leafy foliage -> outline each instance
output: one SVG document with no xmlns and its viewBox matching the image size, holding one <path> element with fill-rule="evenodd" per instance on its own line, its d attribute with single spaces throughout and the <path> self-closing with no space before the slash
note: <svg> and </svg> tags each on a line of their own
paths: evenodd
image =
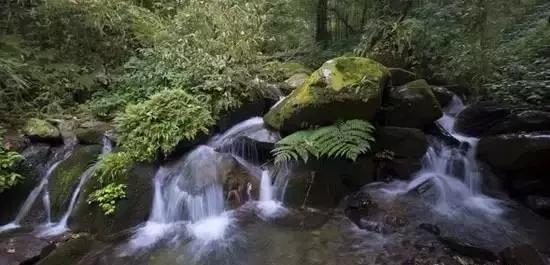
<svg viewBox="0 0 550 265">
<path fill-rule="evenodd" d="M 370 150 L 370 143 L 374 141 L 372 135 L 374 128 L 369 122 L 361 120 L 351 120 L 343 122 L 339 122 L 333 125 L 310 130 L 298 131 L 288 136 L 277 142 L 276 147 L 273 151 L 276 163 L 281 163 L 287 161 L 300 159 L 307 163 L 311 155 L 317 158 L 323 157 L 334 158 L 341 157 L 353 160 L 356 160 L 359 155 L 366 153 Z"/>
<path fill-rule="evenodd" d="M 18 173 L 14 171 L 14 168 L 18 162 L 19 162 L 24 158 L 16 152 L 6 151 L 3 146 L 0 146 L 0 193 L 4 190 L 8 189 L 18 184 L 24 177 Z M 3 143 L 3 137 L 1 137 L 2 132 L 0 130 L 0 143 Z"/>
<path fill-rule="evenodd" d="M 121 184 L 111 183 L 105 187 L 90 194 L 87 200 L 88 204 L 97 204 L 103 211 L 105 215 L 110 215 L 114 213 L 116 209 L 116 204 L 118 200 L 126 198 L 126 193 L 125 191 L 127 186 L 125 184 Z"/>
<path fill-rule="evenodd" d="M 121 145 L 133 159 L 140 160 L 154 159 L 159 152 L 166 154 L 173 150 L 180 141 L 187 140 L 192 140 L 199 133 L 207 133 L 209 126 L 213 125 L 213 119 L 208 106 L 204 106 L 203 101 L 199 98 L 191 96 L 183 90 L 166 90 L 154 95 L 148 100 L 142 103 L 128 106 L 124 114 L 116 119 L 117 127 L 117 131 L 120 132 L 120 141 Z"/>
<path fill-rule="evenodd" d="M 98 179 L 99 184 L 104 185 L 111 182 L 121 179 L 126 176 L 131 166 L 133 161 L 129 154 L 125 152 L 117 152 L 115 153 L 110 153 L 103 155 L 100 159 L 96 164 L 94 173 L 94 177 Z"/>
</svg>

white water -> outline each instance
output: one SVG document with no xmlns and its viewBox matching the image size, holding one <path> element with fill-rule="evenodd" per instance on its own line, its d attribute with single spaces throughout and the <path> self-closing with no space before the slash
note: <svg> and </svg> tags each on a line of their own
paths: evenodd
<svg viewBox="0 0 550 265">
<path fill-rule="evenodd" d="M 265 214 L 269 215 L 281 208 L 280 204 L 274 200 L 272 183 L 268 170 L 262 170 L 259 166 L 244 160 L 239 155 L 255 151 L 234 144 L 235 140 L 243 136 L 265 142 L 274 142 L 280 139 L 279 135 L 266 129 L 262 117 L 255 117 L 237 124 L 222 134 L 212 138 L 206 146 L 199 146 L 178 161 L 161 167 L 157 172 L 154 179 L 154 194 L 152 210 L 148 222 L 136 232 L 129 244 L 130 252 L 151 246 L 162 240 L 173 238 L 181 231 L 180 227 L 184 226 L 186 232 L 195 239 L 193 244 L 200 246 L 201 251 L 212 242 L 223 240 L 226 236 L 227 230 L 233 223 L 231 212 L 225 210 L 225 204 L 222 180 L 224 172 L 223 167 L 227 161 L 223 154 L 218 153 L 214 149 L 218 149 L 222 152 L 227 153 L 252 175 L 262 177 L 260 191 L 260 208 L 265 210 Z M 247 189 L 248 198 L 251 197 L 252 186 L 249 182 Z"/>
<path fill-rule="evenodd" d="M 271 217 L 282 210 L 282 206 L 281 202 L 275 200 L 274 195 L 274 189 L 271 178 L 269 170 L 263 170 L 261 177 L 259 201 L 257 205 L 260 210 L 260 216 L 266 218 Z"/>
<path fill-rule="evenodd" d="M 45 190 L 45 193 L 48 198 L 47 208 L 48 210 L 48 222 L 44 225 L 39 228 L 37 232 L 39 237 L 49 237 L 59 235 L 69 230 L 68 221 L 75 207 L 79 197 L 82 187 L 86 184 L 93 174 L 95 170 L 95 164 L 80 175 L 79 181 L 77 186 L 73 192 L 67 209 L 62 216 L 60 220 L 56 223 L 52 223 L 50 217 L 49 196 L 47 187 Z M 112 142 L 108 138 L 104 136 L 102 143 L 102 155 L 106 155 L 112 151 Z"/>
<path fill-rule="evenodd" d="M 464 109 L 464 105 L 457 96 L 453 100 L 445 110 L 444 116 L 437 122 L 462 144 L 458 147 L 452 147 L 435 138 L 430 139 L 430 145 L 426 154 L 423 159 L 421 171 L 417 173 L 413 180 L 408 183 L 396 182 L 384 191 L 393 194 L 407 193 L 414 190 L 429 194 L 427 200 L 434 205 L 436 210 L 445 215 L 453 215 L 468 210 L 474 210 L 493 215 L 497 215 L 503 212 L 500 201 L 483 195 L 481 190 L 483 181 L 475 158 L 476 146 L 479 139 L 462 136 L 454 130 L 455 118 L 458 113 Z"/>
<path fill-rule="evenodd" d="M 6 231 L 21 227 L 21 223 L 35 203 L 39 195 L 42 194 L 42 201 L 44 209 L 46 213 L 47 222 L 50 222 L 50 206 L 49 195 L 47 187 L 49 177 L 59 164 L 67 158 L 70 154 L 69 148 L 65 147 L 58 153 L 53 156 L 54 161 L 43 176 L 41 180 L 37 186 L 30 192 L 23 204 L 19 210 L 14 220 L 6 225 L 0 226 L 0 233 Z M 57 158 L 62 155 L 61 159 Z"/>
</svg>

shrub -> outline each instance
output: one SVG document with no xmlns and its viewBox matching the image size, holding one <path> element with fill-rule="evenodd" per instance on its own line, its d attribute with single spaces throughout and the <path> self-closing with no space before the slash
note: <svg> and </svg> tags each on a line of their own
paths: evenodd
<svg viewBox="0 0 550 265">
<path fill-rule="evenodd" d="M 89 195 L 88 200 L 87 199 L 88 204 L 97 204 L 103 211 L 105 215 L 110 215 L 114 213 L 116 209 L 116 205 L 117 201 L 126 197 L 126 191 L 125 193 L 126 185 L 122 184 L 111 183 L 105 187 L 96 191 Z"/>
<path fill-rule="evenodd" d="M 133 159 L 140 161 L 145 160 L 150 160 L 156 158 L 159 153 L 167 154 L 173 150 L 179 142 L 186 140 L 192 140 L 200 133 L 208 133 L 208 127 L 214 124 L 210 109 L 200 97 L 196 98 L 191 96 L 183 90 L 165 90 L 154 95 L 148 100 L 138 104 L 133 104 L 127 107 L 125 113 L 116 118 L 117 130 L 120 134 L 120 141 L 121 145 Z"/>
<path fill-rule="evenodd" d="M 14 168 L 18 162 L 19 162 L 24 158 L 16 152 L 11 152 L 4 149 L 3 146 L 0 146 L 0 193 L 5 190 L 10 188 L 18 184 L 24 177 L 18 173 L 14 171 Z M 0 143 L 3 143 L 3 138 L 1 135 L 2 132 L 0 132 Z"/>
</svg>

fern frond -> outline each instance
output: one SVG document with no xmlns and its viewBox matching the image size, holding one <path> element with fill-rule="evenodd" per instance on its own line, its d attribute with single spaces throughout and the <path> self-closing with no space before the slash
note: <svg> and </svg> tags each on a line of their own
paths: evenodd
<svg viewBox="0 0 550 265">
<path fill-rule="evenodd" d="M 318 158 L 322 157 L 333 158 L 345 158 L 355 161 L 359 155 L 366 153 L 371 149 L 370 144 L 375 140 L 372 134 L 375 128 L 369 122 L 361 120 L 351 120 L 347 121 L 340 121 L 333 125 L 310 130 L 299 131 L 284 138 L 277 143 L 273 153 L 275 157 L 275 162 L 278 163 L 300 159 L 307 163 L 310 155 Z"/>
</svg>

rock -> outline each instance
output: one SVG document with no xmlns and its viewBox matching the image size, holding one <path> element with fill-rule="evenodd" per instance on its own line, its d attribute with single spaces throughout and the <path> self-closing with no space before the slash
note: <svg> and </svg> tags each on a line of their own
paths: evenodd
<svg viewBox="0 0 550 265">
<path fill-rule="evenodd" d="M 33 264 L 40 259 L 42 250 L 51 244 L 46 240 L 35 237 L 31 235 L 25 234 L 27 235 L 18 235 L 0 238 L 0 264 L 5 265 Z"/>
<path fill-rule="evenodd" d="M 434 235 L 439 236 L 440 234 L 440 230 L 438 226 L 437 225 L 425 223 L 421 223 L 418 227 L 421 229 L 426 231 Z"/>
<path fill-rule="evenodd" d="M 77 183 L 80 177 L 97 159 L 102 149 L 100 145 L 90 145 L 88 146 L 77 146 L 72 152 L 70 156 L 56 167 L 49 178 L 48 188 L 50 196 L 52 217 L 55 218 L 60 217 L 64 211 L 65 211 L 73 189 Z"/>
<path fill-rule="evenodd" d="M 541 256 L 532 246 L 528 245 L 521 245 L 507 248 L 500 252 L 499 255 L 503 261 L 503 265 L 544 265 L 546 264 Z"/>
<path fill-rule="evenodd" d="M 225 198 L 228 198 L 230 206 L 231 205 L 233 209 L 238 207 L 250 200 L 255 200 L 259 198 L 259 190 L 260 184 L 258 178 L 252 175 L 243 167 L 230 155 L 224 154 L 220 154 L 217 164 L 218 168 L 218 172 L 221 176 L 221 180 L 223 184 Z M 250 194 L 253 198 L 248 198 L 249 195 L 247 190 L 250 188 Z"/>
<path fill-rule="evenodd" d="M 423 132 L 418 129 L 411 128 L 391 127 L 379 127 L 375 134 L 376 141 L 375 146 L 375 150 L 377 154 L 378 166 L 379 169 L 378 176 L 391 176 L 403 179 L 408 179 L 421 168 L 421 160 L 428 148 L 428 142 Z"/>
<path fill-rule="evenodd" d="M 465 135 L 475 137 L 524 132 L 530 132 L 550 130 L 550 112 L 519 107 L 508 106 L 492 102 L 481 102 L 470 105 L 457 116 L 455 127 L 456 131 Z"/>
<path fill-rule="evenodd" d="M 316 229 L 321 227 L 330 219 L 330 214 L 326 212 L 313 209 L 291 209 L 282 216 L 274 217 L 273 222 L 278 225 L 288 227 L 295 229 Z"/>
<path fill-rule="evenodd" d="M 381 91 L 386 85 L 389 73 L 385 67 L 377 62 L 366 58 L 352 57 L 340 57 L 327 62 L 311 75 L 306 82 L 269 111 L 264 117 L 266 124 L 271 127 L 285 133 L 290 133 L 313 126 L 321 126 L 331 124 L 338 120 L 360 119 L 367 120 L 372 120 L 381 104 Z"/>
<path fill-rule="evenodd" d="M 296 168 L 291 170 L 285 194 L 284 202 L 288 205 L 298 207 L 304 205 L 308 207 L 321 208 L 331 208 L 337 206 L 345 194 L 356 191 L 364 185 L 374 181 L 375 177 L 375 165 L 372 157 L 367 156 L 363 156 L 358 158 L 356 162 L 342 159 L 332 160 L 327 159 L 311 160 L 305 165 L 300 165 Z"/>
<path fill-rule="evenodd" d="M 269 106 L 265 100 L 261 99 L 249 102 L 243 104 L 237 108 L 231 110 L 221 115 L 220 119 L 217 121 L 216 126 L 217 127 L 215 131 L 219 133 L 227 130 L 239 123 L 254 117 L 262 116 L 266 113 L 269 108 Z"/>
<path fill-rule="evenodd" d="M 358 226 L 361 227 L 361 219 L 368 215 L 369 208 L 373 207 L 373 203 L 370 197 L 365 193 L 358 192 L 351 195 L 345 200 L 345 208 L 344 212 L 347 217 Z"/>
<path fill-rule="evenodd" d="M 26 148 L 30 145 L 30 142 L 28 138 L 23 136 L 24 135 L 17 135 L 9 134 L 4 136 L 3 148 L 8 151 L 22 152 Z"/>
<path fill-rule="evenodd" d="M 153 196 L 153 192 L 152 181 L 157 168 L 151 164 L 139 163 L 132 167 L 128 175 L 116 180 L 116 183 L 122 183 L 127 185 L 126 193 L 126 197 L 116 203 L 116 211 L 111 215 L 105 216 L 102 210 L 95 204 L 90 205 L 85 201 L 88 197 L 99 185 L 96 179 L 92 179 L 84 186 L 78 202 L 74 211 L 70 225 L 73 231 L 87 232 L 96 234 L 100 237 L 105 237 L 135 226 L 147 220 L 151 207 Z"/>
<path fill-rule="evenodd" d="M 80 260 L 92 250 L 95 248 L 99 248 L 104 244 L 94 239 L 89 235 L 85 234 L 81 235 L 81 234 L 61 244 L 51 253 L 37 263 L 37 265 L 57 265 L 74 264 L 78 264 Z"/>
<path fill-rule="evenodd" d="M 496 254 L 489 250 L 482 247 L 473 245 L 469 243 L 459 240 L 461 239 L 450 237 L 438 237 L 439 241 L 452 250 L 458 253 L 458 254 L 470 257 L 477 258 L 488 261 L 493 261 L 497 260 Z"/>
<path fill-rule="evenodd" d="M 526 199 L 526 203 L 529 208 L 538 213 L 542 215 L 549 216 L 550 216 L 550 197 L 536 196 L 528 196 Z"/>
<path fill-rule="evenodd" d="M 82 124 L 80 128 L 76 129 L 75 133 L 79 143 L 86 145 L 101 145 L 104 137 L 105 133 L 106 132 L 112 129 L 112 127 L 110 124 L 102 122 L 90 122 Z"/>
<path fill-rule="evenodd" d="M 303 73 L 299 73 L 293 75 L 286 80 L 285 81 L 286 85 L 288 85 L 289 91 L 291 91 L 303 85 L 308 78 L 309 76 L 309 74 Z"/>
<path fill-rule="evenodd" d="M 441 107 L 444 107 L 448 105 L 452 100 L 454 96 L 454 93 L 447 89 L 448 88 L 437 86 L 431 86 L 431 89 Z"/>
<path fill-rule="evenodd" d="M 550 157 L 550 133 L 532 133 L 530 134 L 512 134 L 484 137 L 479 142 L 477 150 L 477 157 L 481 160 L 486 162 L 494 168 L 504 171 L 516 171 L 529 169 L 529 173 L 542 172 L 548 172 L 550 165 L 548 158 Z"/>
<path fill-rule="evenodd" d="M 425 80 L 417 80 L 402 86 L 390 89 L 388 101 L 385 107 L 386 111 L 384 115 L 385 124 L 389 126 L 407 127 L 423 129 L 427 125 L 431 124 L 442 116 L 442 110 L 431 88 Z"/>
<path fill-rule="evenodd" d="M 47 121 L 35 118 L 32 118 L 28 120 L 23 129 L 24 134 L 33 142 L 43 142 L 53 144 L 61 144 L 63 141 L 59 129 Z"/>
<path fill-rule="evenodd" d="M 459 147 L 464 144 L 457 139 L 442 126 L 438 123 L 434 123 L 426 127 L 424 131 L 428 134 L 435 136 L 439 139 L 442 139 L 444 143 L 452 147 Z"/>
<path fill-rule="evenodd" d="M 413 81 L 417 80 L 416 74 L 412 72 L 399 68 L 388 68 L 391 78 L 391 85 L 394 86 L 401 86 Z"/>
</svg>

